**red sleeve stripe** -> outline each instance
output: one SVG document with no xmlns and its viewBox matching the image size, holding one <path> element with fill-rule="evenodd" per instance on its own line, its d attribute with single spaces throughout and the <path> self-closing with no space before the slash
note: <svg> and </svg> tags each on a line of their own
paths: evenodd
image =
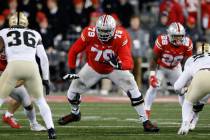
<svg viewBox="0 0 210 140">
<path fill-rule="evenodd" d="M 81 38 L 84 42 L 85 40 L 85 38 L 82 32 L 81 37 Z"/>
<path fill-rule="evenodd" d="M 156 40 L 156 43 L 155 43 L 158 48 L 161 49 L 162 49 L 162 48 L 158 40 Z"/>
<path fill-rule="evenodd" d="M 126 39 L 122 44 L 122 46 L 124 46 L 128 43 L 128 39 Z"/>
</svg>

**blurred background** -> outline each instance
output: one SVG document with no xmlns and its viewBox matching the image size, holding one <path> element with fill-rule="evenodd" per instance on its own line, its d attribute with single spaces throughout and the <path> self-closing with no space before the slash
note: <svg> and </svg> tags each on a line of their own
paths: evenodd
<svg viewBox="0 0 210 140">
<path fill-rule="evenodd" d="M 67 63 L 67 53 L 72 44 L 80 35 L 82 29 L 86 26 L 95 24 L 98 17 L 104 13 L 111 14 L 116 20 L 119 26 L 122 26 L 126 28 L 130 34 L 132 41 L 132 54 L 135 66 L 134 67 L 133 73 L 140 89 L 144 93 L 148 86 L 148 69 L 151 56 L 151 52 L 157 35 L 166 33 L 167 26 L 174 21 L 182 23 L 185 27 L 187 35 L 193 40 L 195 50 L 197 44 L 202 41 L 210 42 L 210 0 L 0 0 L 0 29 L 8 27 L 8 18 L 11 14 L 16 12 L 18 8 L 28 16 L 29 20 L 29 28 L 35 29 L 42 35 L 43 43 L 49 58 L 50 66 L 50 76 L 52 91 L 56 93 L 59 92 L 64 93 L 68 88 L 70 83 L 62 80 L 62 78 L 69 70 Z M 91 94 L 110 95 L 117 92 L 117 93 L 122 92 L 107 79 L 103 79 L 102 81 L 93 87 L 87 92 Z M 79 71 L 85 62 L 85 54 L 79 54 L 77 61 L 77 71 Z M 164 95 L 170 94 L 171 87 L 167 82 L 165 88 L 161 93 Z"/>
</svg>

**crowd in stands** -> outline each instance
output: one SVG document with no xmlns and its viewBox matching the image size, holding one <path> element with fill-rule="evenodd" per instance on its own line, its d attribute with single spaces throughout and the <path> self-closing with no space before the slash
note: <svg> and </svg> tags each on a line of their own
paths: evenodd
<svg viewBox="0 0 210 140">
<path fill-rule="evenodd" d="M 141 81 L 144 79 L 144 71 L 140 71 L 144 63 L 148 63 L 150 58 L 149 55 L 154 44 L 156 38 L 158 34 L 166 33 L 167 26 L 174 21 L 182 23 L 185 26 L 187 35 L 191 37 L 195 47 L 198 41 L 206 41 L 210 43 L 210 0 L 133 0 L 0 0 L 0 29 L 7 27 L 7 20 L 10 15 L 18 10 L 24 11 L 24 12 L 28 17 L 30 22 L 29 27 L 38 31 L 42 36 L 44 45 L 49 58 L 50 64 L 51 81 L 54 83 L 54 90 L 62 90 L 67 88 L 69 84 L 63 85 L 62 76 L 68 73 L 67 58 L 67 53 L 72 44 L 80 35 L 83 28 L 88 25 L 94 25 L 98 17 L 104 13 L 110 14 L 117 20 L 118 24 L 128 29 L 132 40 L 132 52 L 135 65 L 133 72 L 140 88 L 143 83 L 147 83 L 147 81 Z M 83 54 L 78 57 L 78 68 L 81 68 L 85 61 L 80 61 Z"/>
</svg>

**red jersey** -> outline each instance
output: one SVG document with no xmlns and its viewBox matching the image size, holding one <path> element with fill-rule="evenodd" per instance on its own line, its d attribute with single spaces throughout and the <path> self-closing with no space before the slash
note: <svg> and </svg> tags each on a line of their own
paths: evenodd
<svg viewBox="0 0 210 140">
<path fill-rule="evenodd" d="M 0 71 L 4 71 L 7 65 L 7 63 L 6 56 L 4 52 L 0 53 Z"/>
<path fill-rule="evenodd" d="M 96 30 L 95 26 L 88 26 L 83 30 L 81 35 L 79 39 L 72 45 L 68 53 L 68 60 L 69 68 L 71 69 L 75 69 L 76 65 L 76 58 L 77 54 L 83 51 L 85 51 L 86 52 L 87 62 L 95 71 L 102 74 L 106 74 L 112 72 L 114 68 L 110 65 L 103 62 L 109 60 L 109 55 L 113 53 L 113 54 L 117 55 L 122 63 L 122 70 L 131 70 L 133 67 L 133 61 L 131 55 L 131 50 L 130 43 L 128 43 L 128 38 L 126 33 L 119 27 L 116 28 L 115 34 L 113 39 L 106 43 L 102 43 L 98 38 L 96 34 Z"/>
<path fill-rule="evenodd" d="M 184 59 L 192 55 L 193 44 L 191 39 L 187 37 L 184 38 L 183 45 L 177 46 L 175 46 L 169 42 L 169 37 L 166 35 L 159 35 L 157 38 L 157 39 L 154 46 L 153 51 L 158 57 L 157 64 L 163 67 L 171 69 L 175 67 Z"/>
</svg>

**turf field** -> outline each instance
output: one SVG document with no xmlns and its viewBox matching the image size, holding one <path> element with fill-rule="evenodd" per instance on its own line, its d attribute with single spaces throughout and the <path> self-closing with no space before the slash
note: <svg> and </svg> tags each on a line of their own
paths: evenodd
<svg viewBox="0 0 210 140">
<path fill-rule="evenodd" d="M 56 126 L 58 139 L 63 140 L 130 140 L 128 139 L 137 140 L 176 140 L 174 139 L 187 140 L 210 139 L 210 106 L 206 106 L 204 110 L 200 115 L 200 120 L 198 125 L 195 131 L 191 132 L 188 136 L 179 136 L 176 134 L 179 127 L 180 123 L 181 110 L 178 103 L 158 103 L 154 104 L 153 108 L 152 117 L 152 121 L 156 121 L 161 129 L 159 133 L 155 134 L 144 133 L 142 128 L 142 124 L 137 120 L 137 116 L 133 108 L 127 103 L 84 103 L 81 105 L 82 119 L 80 122 L 73 123 L 65 126 L 59 126 L 56 122 L 59 117 L 69 112 L 69 105 L 65 103 L 49 103 L 53 113 L 54 122 Z M 23 129 L 12 129 L 7 125 L 0 122 L 0 140 L 38 140 L 47 139 L 47 135 L 46 132 L 31 132 L 29 129 L 28 122 L 25 117 L 21 108 L 16 114 L 16 118 L 18 118 L 18 121 L 23 125 Z M 43 120 L 42 122 L 39 113 L 38 115 L 38 119 L 43 125 Z M 1 110 L 6 108 L 5 104 Z"/>
</svg>

